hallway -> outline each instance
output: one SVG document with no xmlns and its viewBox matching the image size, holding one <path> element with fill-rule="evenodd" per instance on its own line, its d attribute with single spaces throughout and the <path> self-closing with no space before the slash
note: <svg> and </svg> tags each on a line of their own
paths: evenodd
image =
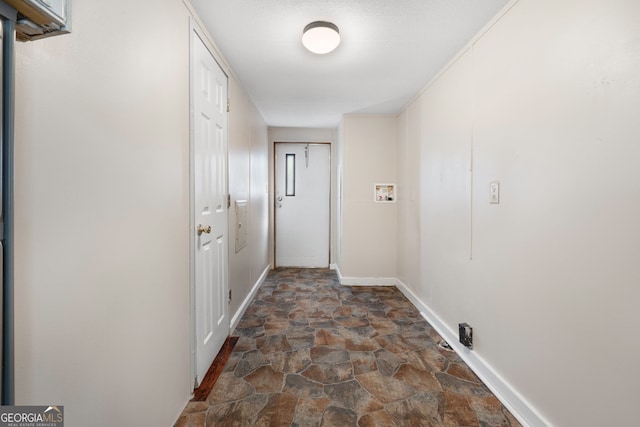
<svg viewBox="0 0 640 427">
<path fill-rule="evenodd" d="M 455 353 L 440 346 L 441 338 L 400 291 L 392 287 L 347 287 L 340 285 L 334 271 L 310 269 L 280 269 L 271 271 L 234 332 L 239 340 L 206 402 L 190 402 L 174 427 L 231 426 L 452 426 L 521 426 L 518 422 L 481 382 Z"/>
</svg>

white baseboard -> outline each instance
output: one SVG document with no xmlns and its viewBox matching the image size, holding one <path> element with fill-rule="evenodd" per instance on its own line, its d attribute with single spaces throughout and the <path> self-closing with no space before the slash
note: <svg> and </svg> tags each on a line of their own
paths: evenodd
<svg viewBox="0 0 640 427">
<path fill-rule="evenodd" d="M 349 277 L 345 277 L 339 276 L 341 284 L 347 286 L 397 286 L 397 279 L 393 278 L 371 278 Z"/>
<path fill-rule="evenodd" d="M 247 308 L 253 299 L 258 290 L 264 281 L 272 266 L 267 265 L 247 296 L 232 318 L 230 326 L 230 333 L 233 333 L 238 324 Z"/>
<path fill-rule="evenodd" d="M 457 333 L 452 330 L 401 281 L 397 279 L 397 288 L 420 310 L 422 315 L 447 342 L 505 406 L 518 420 L 524 427 L 551 427 L 552 425 L 539 414 L 537 410 L 490 366 L 487 362 L 471 350 L 459 343 Z"/>
<path fill-rule="evenodd" d="M 332 269 L 336 271 L 337 276 L 340 283 L 342 283 L 342 275 L 339 267 L 338 264 L 332 264 L 333 268 Z"/>
<path fill-rule="evenodd" d="M 330 270 L 338 270 L 338 268 L 337 264 L 330 264 L 329 267 Z"/>
</svg>

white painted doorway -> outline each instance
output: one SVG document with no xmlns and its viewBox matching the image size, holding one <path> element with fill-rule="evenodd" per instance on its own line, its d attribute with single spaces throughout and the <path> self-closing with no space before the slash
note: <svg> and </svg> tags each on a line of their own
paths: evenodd
<svg viewBox="0 0 640 427">
<path fill-rule="evenodd" d="M 275 194 L 275 267 L 292 267 L 325 268 L 329 267 L 330 239 L 330 144 L 306 143 L 276 143 Z"/>
<path fill-rule="evenodd" d="M 228 228 L 227 179 L 227 77 L 195 29 L 192 32 L 191 95 L 192 109 L 192 145 L 191 156 L 192 184 L 192 222 L 191 231 L 192 253 L 193 311 L 195 342 L 194 348 L 195 382 L 199 385 L 223 344 L 229 333 L 230 323 L 228 311 L 228 251 L 227 232 Z"/>
</svg>

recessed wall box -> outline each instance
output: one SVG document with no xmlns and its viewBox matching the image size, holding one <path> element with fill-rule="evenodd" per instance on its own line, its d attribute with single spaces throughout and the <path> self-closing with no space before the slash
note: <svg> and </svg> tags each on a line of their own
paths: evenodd
<svg viewBox="0 0 640 427">
<path fill-rule="evenodd" d="M 5 0 L 6 3 L 14 7 L 18 12 L 18 16 L 16 24 L 16 39 L 20 41 L 29 41 L 51 36 L 69 33 L 71 28 L 70 0 Z"/>
<path fill-rule="evenodd" d="M 489 202 L 492 204 L 499 204 L 500 202 L 500 184 L 498 181 L 494 181 L 490 183 L 490 198 Z"/>
<path fill-rule="evenodd" d="M 473 335 L 472 328 L 466 323 L 459 323 L 459 340 L 462 344 L 471 349 L 473 348 Z"/>
</svg>

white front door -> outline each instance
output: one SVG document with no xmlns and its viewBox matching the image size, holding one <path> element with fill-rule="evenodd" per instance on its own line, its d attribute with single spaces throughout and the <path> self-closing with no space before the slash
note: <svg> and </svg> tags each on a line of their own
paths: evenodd
<svg viewBox="0 0 640 427">
<path fill-rule="evenodd" d="M 275 263 L 277 267 L 318 267 L 327 268 L 329 264 L 330 218 L 330 144 L 276 143 L 276 171 L 275 218 L 276 240 Z"/>
<path fill-rule="evenodd" d="M 199 385 L 229 333 L 228 295 L 227 187 L 227 77 L 195 31 L 192 34 L 193 57 L 192 69 L 193 135 L 192 165 L 193 171 L 193 224 L 192 231 L 195 298 L 194 304 L 195 316 L 195 359 L 196 381 Z"/>
</svg>

